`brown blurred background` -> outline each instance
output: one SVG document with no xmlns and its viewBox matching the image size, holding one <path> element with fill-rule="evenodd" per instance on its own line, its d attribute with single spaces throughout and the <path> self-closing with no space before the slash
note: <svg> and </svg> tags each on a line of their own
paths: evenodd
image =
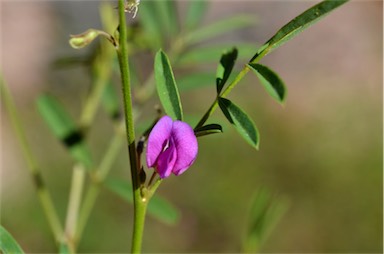
<svg viewBox="0 0 384 254">
<path fill-rule="evenodd" d="M 290 207 L 263 247 L 262 252 L 314 252 L 318 253 L 351 252 L 381 253 L 383 248 L 382 185 L 382 149 L 383 7 L 381 1 L 351 1 L 262 60 L 282 77 L 288 87 L 288 96 L 285 107 L 281 107 L 267 95 L 254 76 L 250 74 L 229 96 L 252 116 L 261 134 L 260 151 L 253 150 L 227 124 L 223 134 L 206 137 L 199 140 L 199 156 L 193 167 L 180 177 L 169 177 L 158 191 L 182 211 L 182 218 L 177 226 L 167 226 L 149 217 L 145 229 L 144 252 L 238 252 L 245 225 L 246 213 L 254 190 L 262 186 L 289 199 Z M 76 68 L 63 71 L 53 70 L 51 63 L 60 56 L 83 54 L 70 48 L 67 42 L 69 34 L 79 33 L 90 27 L 100 27 L 97 1 L 5 1 L 1 2 L 1 69 L 19 107 L 29 140 L 61 216 L 64 220 L 73 161 L 51 134 L 36 111 L 35 100 L 38 94 L 47 91 L 56 96 L 66 105 L 73 116 L 78 117 L 90 80 L 83 68 Z M 1 115 L 1 224 L 9 230 L 27 253 L 55 252 L 55 246 L 13 131 L 7 114 L 2 106 Z M 207 24 L 216 20 L 239 14 L 253 15 L 257 21 L 257 26 L 218 38 L 229 42 L 241 40 L 259 45 L 265 42 L 285 23 L 315 3 L 310 1 L 212 1 L 203 23 Z M 96 205 L 78 252 L 129 252 L 132 208 L 110 192 L 104 191 Z M 181 93 L 186 113 L 202 115 L 215 97 L 215 88 Z M 95 157 L 99 156 L 108 142 L 110 126 L 102 121 L 105 117 L 99 114 L 100 123 L 91 134 L 90 143 Z M 115 164 L 112 174 L 129 179 L 125 149 Z M 218 111 L 215 115 L 224 124 L 224 119 Z M 180 2 L 181 12 L 187 3 Z M 209 67 L 214 73 L 217 67 Z"/>
</svg>

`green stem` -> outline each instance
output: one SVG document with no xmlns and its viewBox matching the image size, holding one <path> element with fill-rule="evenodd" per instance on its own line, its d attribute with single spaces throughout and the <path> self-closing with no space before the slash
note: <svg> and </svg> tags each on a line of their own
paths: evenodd
<svg viewBox="0 0 384 254">
<path fill-rule="evenodd" d="M 41 204 L 48 221 L 57 243 L 61 243 L 63 241 L 64 233 L 55 207 L 52 201 L 52 200 L 51 196 L 44 183 L 42 181 L 40 185 L 36 185 L 38 197 L 39 197 Z M 35 175 L 35 177 L 36 177 L 41 174 L 40 173 Z"/>
<path fill-rule="evenodd" d="M 150 200 L 160 185 L 162 181 L 162 179 L 158 179 L 153 185 L 148 188 L 149 189 L 145 188 L 141 191 L 145 192 L 143 194 L 143 198 L 139 199 L 141 200 L 135 204 L 135 212 L 134 229 L 137 230 L 137 233 L 134 232 L 132 242 L 132 247 L 131 252 L 134 253 L 141 253 L 141 249 L 142 241 L 143 234 L 142 233 L 144 229 L 145 219 L 146 214 L 147 206 Z"/>
<path fill-rule="evenodd" d="M 149 192 L 148 197 L 149 199 L 153 196 L 157 189 L 160 185 L 162 181 L 162 179 L 160 178 L 158 179 L 157 179 L 155 183 L 151 186 L 149 188 Z"/>
<path fill-rule="evenodd" d="M 74 253 L 75 249 L 75 235 L 78 218 L 79 210 L 80 205 L 85 175 L 85 170 L 82 165 L 75 165 L 73 172 L 71 187 L 68 206 L 66 222 L 65 231 L 68 246 Z"/>
<path fill-rule="evenodd" d="M 148 200 L 144 199 L 139 199 L 139 202 L 135 201 L 134 204 L 134 227 L 133 231 L 132 242 L 131 253 L 141 253 L 141 249 L 145 220 L 147 206 Z"/>
<path fill-rule="evenodd" d="M 119 132 L 115 132 L 114 136 L 111 141 L 104 156 L 101 161 L 98 169 L 95 174 L 90 186 L 86 194 L 85 193 L 84 201 L 81 208 L 76 234 L 75 236 L 76 242 L 80 241 L 82 234 L 87 222 L 97 197 L 100 191 L 100 184 L 102 183 L 109 172 L 115 159 L 119 152 L 122 144 L 123 144 L 123 140 L 122 136 Z"/>
<path fill-rule="evenodd" d="M 199 122 L 198 123 L 195 128 L 196 129 L 203 126 L 204 124 L 213 113 L 216 109 L 218 106 L 218 98 L 221 97 L 226 97 L 229 93 L 242 79 L 248 73 L 250 69 L 249 69 L 248 65 L 245 65 L 243 69 L 241 71 L 232 82 L 222 93 L 219 97 L 218 95 L 215 100 Z M 260 54 L 258 53 L 248 62 L 250 63 L 256 63 L 260 61 L 263 57 L 269 53 L 269 49 L 268 48 L 264 50 L 262 50 Z"/>
<path fill-rule="evenodd" d="M 125 137 L 126 133 L 123 126 L 125 124 L 122 122 L 120 123 L 116 123 L 116 129 L 114 133 L 114 136 L 110 142 L 108 147 L 95 173 L 91 175 L 91 183 L 85 195 L 80 211 L 76 234 L 75 235 L 75 245 L 77 246 L 81 239 L 82 235 L 87 223 L 97 198 L 100 192 L 101 185 L 107 176 L 112 167 L 113 163 L 115 162 L 116 158 L 119 153 Z"/>
<path fill-rule="evenodd" d="M 0 73 L 0 89 L 4 99 L 5 106 L 9 114 L 10 119 L 17 136 L 19 142 L 21 146 L 23 154 L 27 162 L 28 168 L 34 181 L 38 196 L 43 209 L 55 239 L 58 244 L 63 240 L 64 231 L 63 230 L 56 210 L 53 203 L 49 192 L 43 180 L 41 173 L 32 153 L 31 149 L 29 145 L 18 113 L 9 90 Z"/>
<path fill-rule="evenodd" d="M 95 79 L 93 85 L 92 91 L 88 97 L 81 114 L 80 119 L 80 125 L 83 130 L 86 130 L 92 123 L 97 111 L 100 101 L 102 95 L 106 85 L 111 73 L 111 69 L 110 66 L 112 62 L 107 52 L 102 52 L 95 61 L 93 65 Z M 101 51 L 109 51 L 105 48 L 110 48 L 101 46 Z"/>
<path fill-rule="evenodd" d="M 215 100 L 199 122 L 198 123 L 195 128 L 196 129 L 203 126 L 204 124 L 213 113 L 216 109 L 218 106 L 218 98 L 221 97 L 226 97 L 229 93 L 242 79 L 248 73 L 250 69 L 249 69 L 248 65 L 245 65 L 243 69 L 241 71 L 232 82 L 232 83 L 228 85 L 228 87 L 224 90 L 220 96 L 217 96 Z M 270 49 L 266 49 L 260 52 L 260 54 L 258 53 L 248 62 L 251 63 L 256 63 L 260 61 L 264 56 L 268 54 L 269 50 Z"/>
<path fill-rule="evenodd" d="M 139 175 L 138 160 L 136 150 L 132 104 L 132 96 L 129 75 L 128 53 L 127 48 L 127 29 L 126 24 L 124 0 L 119 0 L 118 10 L 119 12 L 119 20 L 120 38 L 118 52 L 118 57 L 122 80 L 122 86 L 124 102 L 124 107 L 126 127 L 130 164 L 134 198 L 134 217 L 132 241 L 132 253 L 137 253 L 141 252 L 142 237 L 143 233 L 147 203 L 146 199 L 141 197 L 141 192 L 139 184 Z"/>
<path fill-rule="evenodd" d="M 111 75 L 111 67 L 113 55 L 112 57 L 113 48 L 105 41 L 101 42 L 100 50 L 92 65 L 92 70 L 94 74 L 94 78 L 91 91 L 82 110 L 80 118 L 80 126 L 83 131 L 87 131 L 94 119 L 98 109 L 103 92 Z M 72 209 L 68 208 L 67 219 L 67 223 L 72 223 L 72 225 L 66 225 L 66 233 L 69 245 L 70 244 L 75 250 L 78 243 L 95 201 L 98 193 L 95 195 L 90 189 L 87 193 L 88 200 L 84 201 L 86 205 L 82 204 L 80 214 L 78 214 L 78 206 L 76 209 L 76 219 L 74 222 L 74 206 Z M 69 204 L 76 202 L 76 203 L 81 204 L 81 196 L 76 196 L 74 193 L 74 196 L 70 196 Z M 82 178 L 77 180 L 76 185 L 80 186 L 84 186 L 84 177 L 80 177 Z M 73 200 L 72 197 L 80 199 L 78 200 Z M 77 220 L 77 216 L 79 216 L 79 220 Z M 72 181 L 75 181 L 74 177 Z M 85 172 L 82 173 L 84 176 Z M 75 174 L 74 170 L 73 174 Z"/>
<path fill-rule="evenodd" d="M 132 182 L 135 189 L 137 189 L 139 185 L 138 177 L 137 160 L 135 142 L 135 137 L 133 115 L 132 99 L 131 86 L 129 76 L 128 52 L 127 49 L 127 31 L 124 8 L 124 0 L 119 0 L 119 17 L 120 39 L 118 51 L 118 56 L 121 75 L 122 83 L 122 87 L 124 107 L 126 129 L 129 152 L 130 162 L 132 177 Z"/>
<path fill-rule="evenodd" d="M 78 225 L 77 226 L 74 240 L 75 242 L 75 247 L 80 242 L 82 235 L 83 232 L 87 223 L 90 214 L 94 206 L 94 204 L 100 191 L 100 188 L 98 184 L 91 184 L 86 193 L 81 208 L 79 215 Z"/>
<path fill-rule="evenodd" d="M 112 66 L 114 49 L 107 41 L 101 39 L 101 44 L 95 58 L 92 63 L 92 72 L 94 77 L 91 91 L 82 110 L 80 118 L 80 126 L 83 131 L 87 131 L 94 119 L 100 104 L 100 101 L 104 91 L 112 72 L 110 66 Z M 72 235 L 75 249 L 80 240 L 88 219 L 100 190 L 98 181 L 92 181 L 90 186 L 86 192 L 85 199 L 82 203 L 74 235 Z M 103 158 L 99 167 L 99 171 L 103 171 L 102 174 L 106 174 L 109 170 L 113 161 L 116 157 L 122 142 L 121 138 L 117 141 L 116 141 L 118 134 L 116 133 L 114 138 L 105 155 Z M 103 27 L 108 31 L 114 26 L 113 17 L 114 12 L 110 6 L 106 3 L 102 4 L 100 9 Z"/>
<path fill-rule="evenodd" d="M 248 72 L 250 70 L 248 66 L 246 64 L 245 66 L 232 82 L 222 93 L 221 95 L 217 97 L 205 114 L 204 114 L 202 118 L 198 123 L 195 128 L 196 129 L 203 126 L 204 124 L 213 113 L 216 109 L 218 106 L 218 98 L 221 97 L 226 97 L 229 93 L 239 82 Z"/>
</svg>

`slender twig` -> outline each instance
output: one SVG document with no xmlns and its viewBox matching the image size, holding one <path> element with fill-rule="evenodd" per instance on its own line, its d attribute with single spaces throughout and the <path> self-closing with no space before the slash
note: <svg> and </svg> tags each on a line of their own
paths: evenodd
<svg viewBox="0 0 384 254">
<path fill-rule="evenodd" d="M 64 232 L 57 212 L 55 208 L 50 194 L 47 188 L 43 179 L 37 163 L 28 142 L 18 113 L 10 92 L 4 81 L 0 73 L 0 89 L 4 100 L 5 106 L 7 110 L 17 137 L 22 149 L 23 155 L 27 162 L 28 168 L 34 181 L 35 187 L 41 204 L 57 244 L 59 245 L 63 240 Z"/>
<path fill-rule="evenodd" d="M 218 101 L 219 97 L 226 97 L 229 93 L 244 77 L 248 72 L 250 70 L 248 66 L 246 64 L 243 69 L 240 72 L 235 78 L 227 87 L 221 94 L 220 96 L 217 96 L 212 104 L 195 127 L 195 129 L 196 129 L 203 126 L 204 124 L 213 113 L 216 109 L 218 106 Z"/>
</svg>

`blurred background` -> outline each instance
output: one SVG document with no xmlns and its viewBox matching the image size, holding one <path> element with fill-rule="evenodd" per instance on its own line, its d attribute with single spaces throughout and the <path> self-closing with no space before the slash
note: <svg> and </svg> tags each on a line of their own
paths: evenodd
<svg viewBox="0 0 384 254">
<path fill-rule="evenodd" d="M 218 110 L 214 115 L 214 122 L 223 124 L 224 134 L 199 138 L 199 155 L 194 165 L 184 174 L 178 177 L 171 177 L 162 183 L 158 192 L 181 211 L 180 221 L 175 225 L 167 225 L 148 216 L 145 230 L 143 252 L 239 252 L 247 221 L 247 215 L 254 192 L 261 187 L 289 201 L 289 206 L 261 248 L 261 252 L 327 253 L 344 252 L 381 253 L 383 248 L 382 143 L 383 7 L 381 1 L 350 1 L 316 24 L 260 61 L 276 71 L 285 82 L 288 90 L 288 96 L 283 108 L 268 96 L 255 76 L 250 73 L 229 96 L 253 118 L 261 135 L 260 148 L 258 152 L 245 143 Z M 89 28 L 101 28 L 98 1 L 7 1 L 1 0 L 1 70 L 11 90 L 26 130 L 26 134 L 63 222 L 66 213 L 73 161 L 63 146 L 51 133 L 37 112 L 35 100 L 39 94 L 47 92 L 58 98 L 73 117 L 77 118 L 90 87 L 89 71 L 83 66 L 55 67 L 53 62 L 65 57 L 86 55 L 91 49 L 75 50 L 68 45 L 69 34 L 81 33 Z M 38 199 L 8 115 L 2 103 L 1 115 L 1 224 L 10 231 L 27 253 L 55 253 L 56 248 Z M 209 1 L 205 13 L 201 18 L 200 28 L 236 15 L 252 16 L 254 24 L 221 35 L 199 44 L 200 46 L 224 43 L 235 46 L 239 43 L 254 44 L 254 52 L 282 26 L 316 2 L 309 1 Z M 78 252 L 129 252 L 132 222 L 132 207 L 113 193 L 103 189 L 92 213 Z M 216 91 L 213 81 L 211 86 L 181 91 L 181 97 L 186 115 L 201 117 L 214 99 Z M 105 113 L 100 110 L 87 140 L 94 158 L 99 158 L 104 152 L 113 131 Z M 127 152 L 123 147 L 110 174 L 123 179 L 130 179 Z M 151 52 L 141 56 L 136 56 L 135 66 L 144 78 L 153 68 Z M 159 102 L 156 95 L 145 103 L 143 122 L 154 117 L 153 106 Z M 211 63 L 187 70 L 211 72 L 215 76 L 217 63 Z M 190 1 L 177 1 L 178 17 L 182 21 Z M 237 62 L 239 69 L 253 54 Z M 114 85 L 119 92 L 118 78 Z M 141 18 L 140 9 L 136 21 Z"/>
</svg>

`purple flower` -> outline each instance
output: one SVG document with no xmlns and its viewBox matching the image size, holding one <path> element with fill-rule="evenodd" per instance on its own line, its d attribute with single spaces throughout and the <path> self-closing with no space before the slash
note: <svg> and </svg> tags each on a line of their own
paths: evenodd
<svg viewBox="0 0 384 254">
<path fill-rule="evenodd" d="M 156 124 L 153 128 L 149 136 L 146 154 L 146 158 L 148 167 L 154 167 L 161 178 L 169 177 L 171 173 L 176 175 L 180 175 L 189 168 L 197 157 L 198 149 L 197 139 L 192 128 L 187 123 L 180 121 L 174 121 L 168 116 L 163 116 Z"/>
</svg>

